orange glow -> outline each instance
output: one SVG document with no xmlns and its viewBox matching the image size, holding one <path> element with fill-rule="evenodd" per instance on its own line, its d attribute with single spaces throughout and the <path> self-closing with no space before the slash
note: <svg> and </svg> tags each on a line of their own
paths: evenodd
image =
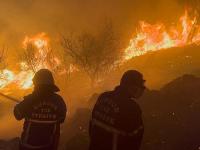
<svg viewBox="0 0 200 150">
<path fill-rule="evenodd" d="M 32 58 L 34 62 L 34 68 L 35 66 L 34 70 L 35 69 L 34 71 L 37 71 L 42 68 L 49 68 L 46 60 L 47 56 L 49 52 L 49 50 L 48 43 L 49 39 L 46 35 L 45 33 L 41 33 L 39 34 L 38 34 L 32 37 L 26 36 L 22 44 L 23 44 L 23 47 L 27 52 L 32 50 L 37 49 L 33 52 L 35 52 L 33 58 Z M 30 46 L 34 47 L 31 49 L 29 49 L 29 45 Z M 22 63 L 25 63 L 25 66 L 29 66 L 24 62 Z"/>
<path fill-rule="evenodd" d="M 16 88 L 18 89 L 22 89 L 24 90 L 32 88 L 33 85 L 32 80 L 32 79 L 34 75 L 34 71 L 29 68 L 29 65 L 24 61 L 23 61 L 19 63 L 20 67 L 20 71 L 18 72 L 17 73 L 9 69 L 5 69 L 1 71 L 0 72 L 0 90 L 4 92 L 9 93 L 9 91 L 15 90 Z M 47 68 L 51 70 L 54 69 L 50 67 L 49 63 L 46 58 L 48 57 L 49 51 L 50 50 L 48 46 L 49 39 L 44 32 L 32 37 L 29 37 L 27 35 L 22 43 L 22 45 L 25 50 L 29 50 L 28 47 L 29 44 L 31 44 L 35 49 L 33 57 L 34 63 L 36 67 L 36 69 L 35 71 L 37 71 L 42 68 Z M 54 65 L 53 66 L 55 67 L 60 64 L 59 58 L 53 57 L 51 58 L 50 58 Z"/>
<path fill-rule="evenodd" d="M 36 35 L 32 37 L 26 36 L 22 44 L 23 44 L 23 48 L 25 48 L 29 45 L 27 44 L 32 44 L 38 48 L 39 49 L 43 49 L 47 47 L 48 46 L 49 38 L 45 35 L 47 34 L 43 32 L 41 33 Z"/>
<path fill-rule="evenodd" d="M 0 71 L 0 90 L 6 92 L 7 92 L 13 88 L 26 89 L 28 89 L 32 87 L 32 82 L 33 72 L 29 71 L 20 71 L 19 73 L 15 73 L 12 71 L 7 69 L 3 69 L 5 70 Z"/>
<path fill-rule="evenodd" d="M 5 87 L 13 81 L 15 77 L 14 73 L 12 71 L 5 69 L 4 70 L 0 72 L 0 89 L 4 88 Z"/>
<path fill-rule="evenodd" d="M 131 39 L 130 42 L 129 46 L 125 49 L 125 60 L 127 60 L 133 58 L 133 57 L 142 55 L 150 51 L 155 51 L 169 48 L 174 47 L 180 47 L 192 44 L 200 44 L 200 25 L 196 25 L 195 22 L 197 18 L 195 16 L 192 20 L 186 10 L 185 13 L 182 17 L 180 17 L 179 21 L 176 26 L 167 27 L 162 23 L 153 24 L 153 25 L 148 23 L 144 21 L 141 21 L 140 24 L 139 28 L 137 31 L 136 36 Z M 195 26 L 195 32 L 193 35 L 191 41 L 189 38 L 194 26 Z"/>
<path fill-rule="evenodd" d="M 197 17 L 191 18 L 186 10 L 185 11 L 184 15 L 180 17 L 179 21 L 175 25 L 168 27 L 162 23 L 150 24 L 144 21 L 139 21 L 139 27 L 137 30 L 136 34 L 130 41 L 129 46 L 125 50 L 124 56 L 124 60 L 128 60 L 134 57 L 139 56 L 151 51 L 156 51 L 169 48 L 176 47 L 181 47 L 192 44 L 200 44 L 200 25 L 196 24 L 197 20 Z M 35 70 L 31 69 L 27 61 L 22 61 L 18 63 L 20 66 L 20 70 L 17 72 L 7 68 L 3 70 L 0 70 L 0 90 L 9 91 L 15 88 L 23 89 L 24 90 L 29 89 L 33 87 L 32 79 L 35 71 L 37 71 L 42 68 L 46 68 L 51 70 L 55 70 L 61 66 L 61 62 L 60 59 L 53 55 L 49 45 L 50 38 L 49 40 L 48 36 L 44 33 L 40 33 L 34 36 L 26 36 L 23 41 L 22 44 L 23 49 L 29 52 L 29 51 L 34 50 L 33 56 L 32 54 L 35 68 Z M 79 70 L 75 66 L 71 64 L 68 69 L 69 70 L 64 69 L 60 70 L 59 74 L 69 73 Z M 33 49 L 29 48 L 30 44 Z M 191 32 L 193 35 L 191 39 Z"/>
</svg>

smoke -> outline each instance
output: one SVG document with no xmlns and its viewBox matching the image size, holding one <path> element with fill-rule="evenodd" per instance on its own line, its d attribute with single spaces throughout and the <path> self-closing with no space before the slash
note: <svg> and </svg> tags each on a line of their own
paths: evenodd
<svg viewBox="0 0 200 150">
<path fill-rule="evenodd" d="M 9 114 L 5 115 L 1 118 L 0 119 L 1 124 L 0 125 L 0 139 L 11 139 L 15 137 L 19 137 L 22 130 L 22 123 L 24 122 L 20 121 L 22 122 L 16 121 L 16 120 L 12 114 Z"/>
<path fill-rule="evenodd" d="M 22 50 L 22 42 L 25 36 L 32 36 L 42 32 L 47 33 L 51 40 L 50 43 L 58 49 L 60 34 L 64 35 L 70 32 L 77 32 L 88 31 L 95 32 L 101 27 L 99 27 L 105 20 L 107 18 L 112 20 L 116 31 L 117 31 L 125 47 L 128 45 L 129 41 L 133 36 L 140 20 L 145 20 L 151 23 L 160 22 L 164 22 L 165 24 L 177 21 L 178 17 L 183 14 L 184 6 L 177 0 L 19 0 L 8 0 L 4 1 L 0 1 L 0 48 L 6 45 L 8 49 L 9 60 L 8 64 L 13 68 L 16 67 L 11 65 L 16 63 L 13 62 L 18 62 L 18 58 Z"/>
<path fill-rule="evenodd" d="M 3 42 L 9 45 L 19 46 L 19 42 L 22 40 L 25 35 L 35 34 L 39 32 L 46 32 L 54 38 L 58 33 L 66 33 L 72 30 L 77 31 L 87 29 L 96 29 L 98 24 L 105 18 L 111 18 L 119 30 L 123 31 L 123 33 L 129 32 L 134 32 L 136 24 L 140 20 L 144 20 L 154 21 L 163 20 L 167 21 L 172 19 L 177 16 L 180 16 L 183 6 L 175 0 L 107 0 L 41 0 L 9 0 L 5 1 L 0 1 L 0 22 L 1 43 Z"/>
<path fill-rule="evenodd" d="M 10 139 L 14 137 L 18 137 L 20 134 L 22 127 L 22 120 L 21 122 L 17 121 L 16 120 L 14 117 L 13 113 L 13 109 L 16 104 L 12 102 L 11 102 L 8 100 L 1 97 L 0 98 L 0 109 L 1 107 L 0 112 L 0 139 Z"/>
<path fill-rule="evenodd" d="M 155 22 L 160 21 L 170 23 L 177 20 L 184 10 L 184 6 L 176 0 L 19 0 L 2 0 L 0 3 L 0 47 L 5 44 L 8 46 L 9 52 L 10 62 L 14 62 L 13 57 L 14 59 L 21 50 L 23 38 L 27 35 L 34 35 L 42 32 L 46 32 L 50 36 L 51 42 L 55 40 L 56 41 L 60 33 L 65 34 L 72 31 L 79 32 L 86 30 L 94 31 L 98 30 L 98 25 L 102 23 L 107 18 L 112 20 L 116 29 L 120 32 L 122 37 L 128 42 L 130 38 L 134 33 L 138 23 L 138 21 L 143 20 L 150 22 Z M 0 139 L 6 137 L 13 137 L 19 135 L 19 130 L 21 127 L 14 118 L 11 111 L 0 120 Z M 13 131 L 17 131 L 14 134 Z"/>
</svg>

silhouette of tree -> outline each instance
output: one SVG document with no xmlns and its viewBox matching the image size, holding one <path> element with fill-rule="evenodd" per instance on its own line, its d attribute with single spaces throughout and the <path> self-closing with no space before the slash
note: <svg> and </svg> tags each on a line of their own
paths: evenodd
<svg viewBox="0 0 200 150">
<path fill-rule="evenodd" d="M 32 70 L 35 74 L 37 70 L 41 68 L 47 68 L 54 72 L 58 71 L 60 69 L 57 61 L 58 61 L 53 50 L 53 49 L 46 47 L 42 47 L 44 48 L 39 49 L 35 46 L 34 45 L 34 44 L 30 42 L 30 43 L 26 44 L 28 45 L 24 48 L 24 51 L 21 57 L 21 58 L 25 63 L 26 61 L 27 69 L 28 69 Z"/>
<path fill-rule="evenodd" d="M 22 55 L 22 60 L 26 62 L 28 68 L 26 69 L 29 69 L 33 71 L 35 73 L 36 73 L 38 65 L 39 62 L 37 61 L 42 61 L 42 59 L 37 59 L 35 56 L 36 51 L 36 47 L 31 43 L 27 44 L 27 45 Z"/>
<path fill-rule="evenodd" d="M 7 50 L 5 46 L 3 46 L 1 50 L 0 48 L 0 68 L 1 70 L 6 68 L 7 64 L 6 63 L 6 54 Z"/>
<path fill-rule="evenodd" d="M 114 33 L 112 23 L 106 23 L 101 31 L 95 36 L 91 34 L 83 32 L 80 36 L 76 37 L 72 35 L 65 37 L 63 35 L 61 43 L 64 50 L 65 54 L 71 57 L 73 61 L 74 64 L 80 69 L 84 71 L 89 77 L 91 81 L 91 85 L 95 85 L 102 75 L 104 75 L 108 73 L 115 68 L 119 59 L 121 55 L 120 46 L 119 41 Z"/>
</svg>

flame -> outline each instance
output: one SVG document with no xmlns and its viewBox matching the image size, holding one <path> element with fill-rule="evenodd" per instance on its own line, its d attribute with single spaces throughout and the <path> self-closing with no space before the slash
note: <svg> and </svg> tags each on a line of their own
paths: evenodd
<svg viewBox="0 0 200 150">
<path fill-rule="evenodd" d="M 12 71 L 7 69 L 3 69 L 5 70 L 0 71 L 0 90 L 6 92 L 15 88 L 26 90 L 26 89 L 30 89 L 32 86 L 32 84 L 33 72 L 27 71 L 29 72 L 25 71 L 20 71 L 19 73 L 15 73 Z"/>
<path fill-rule="evenodd" d="M 130 42 L 129 46 L 125 49 L 125 57 L 124 55 L 125 60 L 128 60 L 134 57 L 142 55 L 150 51 L 155 51 L 169 48 L 174 47 L 180 47 L 185 46 L 191 44 L 200 44 L 200 25 L 196 25 L 195 22 L 197 21 L 197 17 L 191 18 L 190 17 L 187 10 L 186 10 L 183 16 L 180 17 L 179 21 L 176 26 L 172 26 L 168 28 L 162 23 L 150 24 L 142 20 L 139 24 L 139 28 L 137 34 L 136 32 L 136 36 L 131 39 Z M 189 40 L 191 32 L 195 27 L 196 31 L 194 35 L 190 41 L 190 38 Z"/>
<path fill-rule="evenodd" d="M 30 89 L 34 86 L 33 85 L 32 79 L 34 75 L 34 71 L 30 69 L 28 62 L 24 61 L 18 63 L 20 66 L 20 70 L 17 72 L 13 71 L 10 69 L 8 69 L 0 70 L 0 90 L 4 92 L 9 93 L 8 91 L 16 90 L 16 88 L 19 89 L 25 90 Z M 60 64 L 59 58 L 53 57 L 48 59 L 53 59 L 50 61 L 54 63 L 51 67 L 48 63 L 50 62 L 47 62 L 47 58 L 49 51 L 48 42 L 49 44 L 49 39 L 45 33 L 41 33 L 32 37 L 26 36 L 23 41 L 22 43 L 22 47 L 26 50 L 30 50 L 28 49 L 27 49 L 30 43 L 35 48 L 36 48 L 34 52 L 34 58 L 33 58 L 36 71 L 37 71 L 42 68 L 47 68 L 51 70 L 52 70 L 52 66 L 56 66 Z"/>
<path fill-rule="evenodd" d="M 186 10 L 183 16 L 181 16 L 179 20 L 176 24 L 169 27 L 166 26 L 162 23 L 151 24 L 144 21 L 139 21 L 139 28 L 138 28 L 135 36 L 130 40 L 130 44 L 125 50 L 124 56 L 124 60 L 128 60 L 134 57 L 142 55 L 151 51 L 156 51 L 173 47 L 180 47 L 192 44 L 200 44 L 200 25 L 197 24 L 197 17 L 191 18 L 187 10 Z M 55 56 L 51 55 L 51 50 L 49 46 L 49 39 L 45 33 L 40 33 L 34 36 L 26 36 L 22 43 L 22 47 L 26 50 L 30 50 L 28 46 L 32 45 L 35 49 L 33 54 L 34 70 L 30 68 L 30 64 L 26 61 L 19 62 L 20 70 L 17 72 L 7 68 L 0 71 L 0 91 L 7 91 L 18 88 L 23 90 L 30 89 L 33 87 L 32 79 L 35 72 L 42 68 L 46 68 L 52 70 L 57 69 L 61 65 L 61 61 Z M 68 70 L 61 71 L 61 73 L 72 72 L 76 71 L 78 69 L 71 64 Z"/>
<path fill-rule="evenodd" d="M 23 44 L 23 48 L 26 49 L 26 47 L 29 45 L 27 44 L 32 44 L 38 48 L 38 49 L 42 49 L 47 47 L 48 45 L 49 39 L 46 34 L 47 33 L 41 32 L 43 33 L 40 33 L 32 37 L 26 36 L 22 44 Z"/>
<path fill-rule="evenodd" d="M 12 71 L 5 69 L 4 70 L 0 72 L 0 89 L 4 88 L 5 87 L 9 84 L 14 80 L 15 76 Z"/>
<path fill-rule="evenodd" d="M 47 56 L 48 52 L 49 54 L 49 49 L 48 44 L 49 40 L 45 33 L 42 33 L 38 34 L 32 37 L 26 36 L 22 44 L 23 44 L 23 48 L 28 52 L 29 51 L 33 51 L 35 48 L 36 50 L 34 54 L 34 56 L 29 56 L 27 57 L 31 57 L 31 58 L 34 62 L 34 69 L 33 71 L 35 72 L 42 68 L 48 68 L 46 60 Z M 29 65 L 25 63 L 27 62 L 23 62 L 26 66 L 30 66 Z M 30 46 L 32 47 L 30 50 Z"/>
</svg>

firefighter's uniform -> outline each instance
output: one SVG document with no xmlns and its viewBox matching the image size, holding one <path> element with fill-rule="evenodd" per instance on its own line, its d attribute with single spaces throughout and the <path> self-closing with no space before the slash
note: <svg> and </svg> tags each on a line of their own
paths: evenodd
<svg viewBox="0 0 200 150">
<path fill-rule="evenodd" d="M 118 87 L 115 91 L 103 93 L 99 98 L 96 104 L 92 113 L 92 118 L 90 124 L 90 140 L 91 138 L 90 146 L 90 150 L 138 150 L 140 147 L 141 141 L 143 134 L 143 124 L 140 107 L 138 105 L 134 100 L 126 96 L 127 95 L 121 91 Z"/>
<path fill-rule="evenodd" d="M 17 104 L 14 110 L 14 114 L 17 120 L 25 119 L 24 124 L 23 131 L 21 137 L 20 146 L 20 150 L 57 150 L 60 133 L 60 124 L 64 122 L 66 115 L 66 106 L 62 97 L 55 93 L 56 92 L 53 92 L 58 90 L 58 88 L 55 88 L 55 85 L 48 84 L 44 84 L 37 86 L 33 92 L 33 93 L 29 95 L 24 97 L 24 99 L 21 103 Z M 54 87 L 54 90 L 52 90 L 52 87 Z"/>
<path fill-rule="evenodd" d="M 123 76 L 121 80 L 120 86 L 116 87 L 114 91 L 106 92 L 100 95 L 94 108 L 92 114 L 89 131 L 90 137 L 90 141 L 89 150 L 139 150 L 140 148 L 144 130 L 142 118 L 142 113 L 139 105 L 135 102 L 135 98 L 139 98 L 142 95 L 145 88 L 142 74 L 135 70 L 131 70 L 126 72 Z"/>
</svg>

